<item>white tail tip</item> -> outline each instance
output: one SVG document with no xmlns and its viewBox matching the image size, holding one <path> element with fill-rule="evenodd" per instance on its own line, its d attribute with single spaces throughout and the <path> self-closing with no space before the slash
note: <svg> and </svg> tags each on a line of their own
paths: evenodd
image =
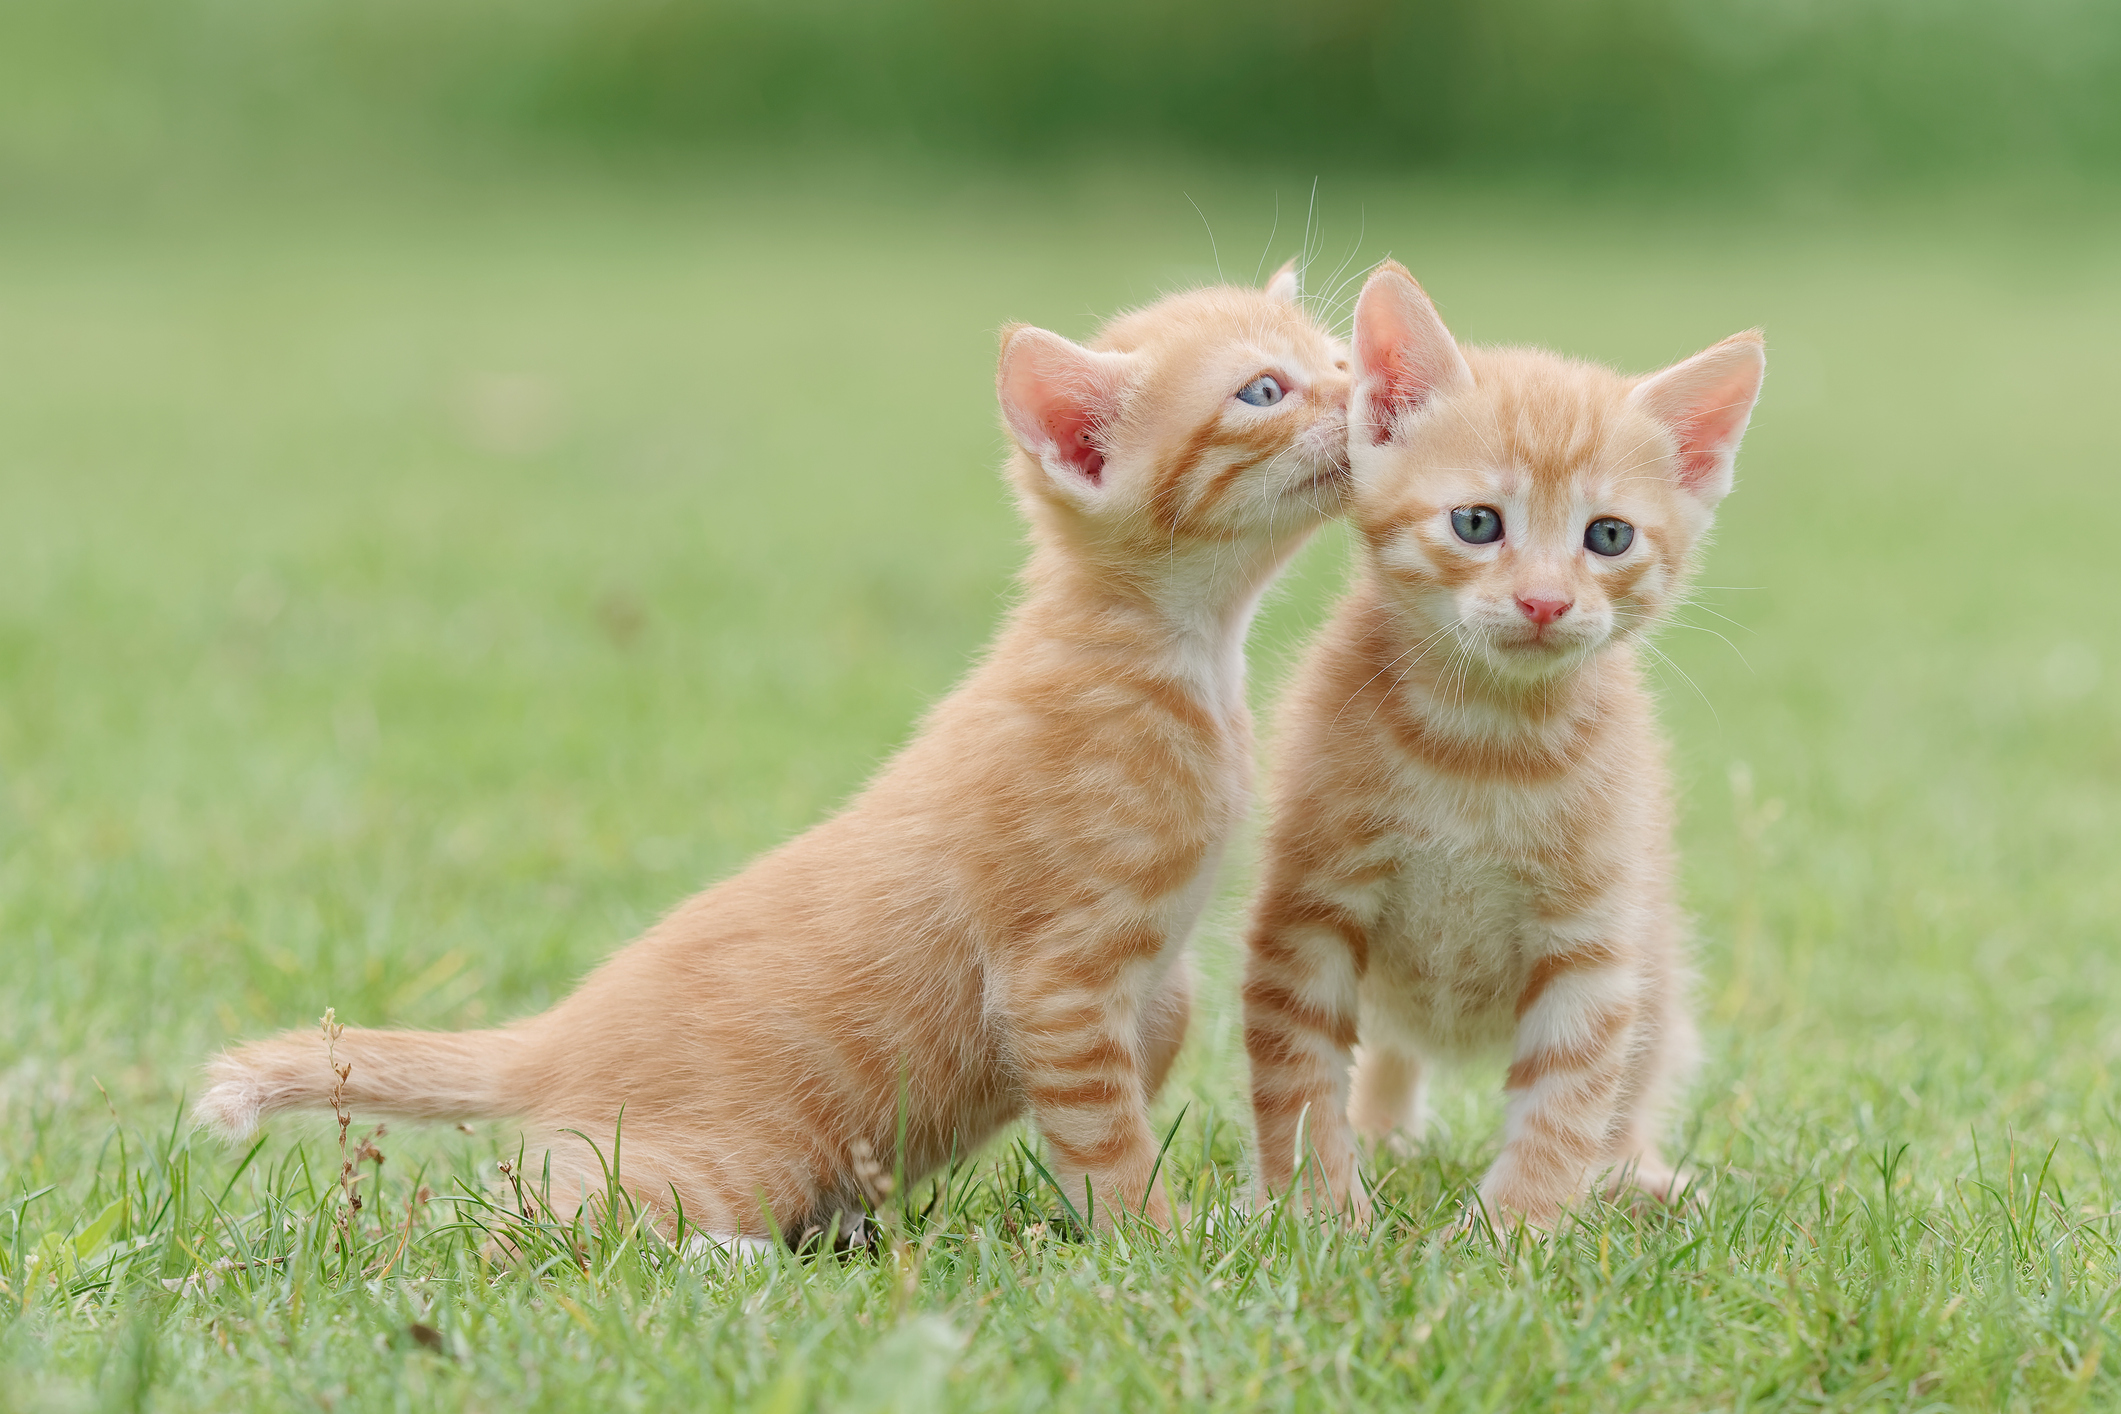
<svg viewBox="0 0 2121 1414">
<path fill-rule="evenodd" d="M 240 1141 L 251 1137 L 258 1128 L 262 1111 L 262 1089 L 254 1080 L 245 1074 L 224 1057 L 209 1069 L 212 1082 L 194 1107 L 194 1119 L 228 1141 Z"/>
</svg>

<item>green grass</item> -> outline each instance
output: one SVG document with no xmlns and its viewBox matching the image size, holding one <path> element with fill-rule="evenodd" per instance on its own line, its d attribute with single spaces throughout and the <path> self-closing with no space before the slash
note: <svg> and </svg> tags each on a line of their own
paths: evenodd
<svg viewBox="0 0 2121 1414">
<path fill-rule="evenodd" d="M 2121 1328 L 2121 1118 L 2115 1111 L 2121 639 L 2113 612 L 2112 330 L 2121 323 L 2121 234 L 2105 216 L 1621 214 L 1555 199 L 1382 189 L 1335 195 L 1327 249 L 1406 258 L 1470 340 L 1528 340 L 1646 368 L 1756 322 L 1771 333 L 1771 380 L 1696 608 L 1667 638 L 1666 718 L 1678 752 L 1709 1061 L 1677 1124 L 1705 1180 L 1699 1207 L 1675 1218 L 1599 1210 L 1552 1242 L 1455 1240 L 1442 1231 L 1496 1143 L 1495 1070 L 1451 1082 L 1431 1151 L 1382 1173 L 1385 1219 L 1346 1236 L 1286 1215 L 1076 1245 L 1033 1225 L 1058 1207 L 1014 1147 L 980 1156 L 876 1258 L 675 1263 L 641 1235 L 528 1233 L 535 1270 L 482 1266 L 477 1223 L 511 1132 L 395 1131 L 351 1261 L 337 1250 L 330 1123 L 277 1124 L 247 1165 L 180 1121 L 200 1060 L 224 1041 L 315 1018 L 462 1027 L 540 1007 L 676 899 L 833 808 L 962 669 L 1005 602 L 1019 534 L 994 472 L 993 330 L 1018 317 L 1081 333 L 1094 313 L 1212 273 L 1211 243 L 1175 180 L 883 185 L 812 172 L 684 192 L 575 184 L 310 196 L 0 227 L 0 1409 L 982 1408 L 2097 1408 L 2121 1402 L 2109 1337 Z M 1178 1184 L 1208 1205 L 1242 1190 L 1247 1141 L 1232 987 L 1237 876 L 1196 944 L 1208 980 L 1194 1035 L 1161 1108 Z M 1263 699 L 1339 585 L 1346 542 L 1333 531 L 1306 553 L 1254 638 Z M 1197 183 L 1226 267 L 1249 274 L 1268 237 L 1268 189 Z M 436 1192 L 386 1276 L 413 1187 Z"/>
</svg>

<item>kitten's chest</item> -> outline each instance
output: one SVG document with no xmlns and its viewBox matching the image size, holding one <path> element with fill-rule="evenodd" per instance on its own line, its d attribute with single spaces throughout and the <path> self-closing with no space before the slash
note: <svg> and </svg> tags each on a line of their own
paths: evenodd
<svg viewBox="0 0 2121 1414">
<path fill-rule="evenodd" d="M 1508 1041 L 1514 1022 L 1514 1004 L 1543 945 L 1536 921 L 1536 890 L 1523 871 L 1500 858 L 1438 841 L 1403 837 L 1397 841 L 1397 870 L 1382 886 L 1370 935 L 1369 968 L 1362 986 L 1365 1034 L 1397 1034 L 1423 1051 L 1463 1052 Z"/>
<path fill-rule="evenodd" d="M 1372 845 L 1381 877 L 1372 898 L 1370 968 L 1363 985 L 1365 1025 L 1399 1033 L 1418 1050 L 1464 1053 L 1506 1043 L 1515 1030 L 1516 1008 L 1537 962 L 1586 922 L 1609 918 L 1615 897 L 1631 897 L 1641 851 L 1622 847 L 1642 834 L 1638 797 L 1613 785 L 1635 763 L 1588 731 L 1579 751 L 1493 750 L 1484 756 L 1399 753 L 1381 817 L 1390 822 Z"/>
</svg>

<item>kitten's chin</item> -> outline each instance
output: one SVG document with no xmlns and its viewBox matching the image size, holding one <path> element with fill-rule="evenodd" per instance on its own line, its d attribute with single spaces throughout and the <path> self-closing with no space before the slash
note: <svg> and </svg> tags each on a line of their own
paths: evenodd
<svg viewBox="0 0 2121 1414">
<path fill-rule="evenodd" d="M 1507 681 L 1534 683 L 1560 676 L 1579 666 L 1597 651 L 1601 643 L 1550 635 L 1539 638 L 1503 637 L 1490 634 L 1482 637 L 1483 654 L 1496 677 Z"/>
</svg>

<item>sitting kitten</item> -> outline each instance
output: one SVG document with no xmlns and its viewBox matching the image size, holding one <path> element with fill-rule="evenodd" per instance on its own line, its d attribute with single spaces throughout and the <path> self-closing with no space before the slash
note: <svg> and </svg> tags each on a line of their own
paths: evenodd
<svg viewBox="0 0 2121 1414">
<path fill-rule="evenodd" d="M 1676 1182 L 1655 1148 L 1659 1105 L 1693 1053 L 1663 751 L 1633 640 L 1678 599 L 1732 468 L 1765 369 L 1761 336 L 1745 332 L 1660 373 L 1637 379 L 1533 349 L 1460 350 L 1411 276 L 1389 262 L 1367 281 L 1355 313 L 1351 515 L 1365 548 L 1360 576 L 1304 666 L 1285 707 L 1272 824 L 1242 990 L 1263 1184 L 1278 1191 L 1308 1155 L 1336 1206 L 1367 1216 L 1351 1134 L 1420 1133 L 1424 1069 L 1435 1059 L 1509 1045 L 1506 1139 L 1479 1192 L 1491 1216 L 1548 1224 L 1603 1171 L 1666 1199 Z"/>
<path fill-rule="evenodd" d="M 543 1016 L 467 1034 L 347 1030 L 337 1044 L 349 1109 L 432 1119 L 527 1116 L 568 1203 L 588 1200 L 604 1179 L 575 1128 L 608 1147 L 623 1110 L 622 1181 L 646 1204 L 681 1202 L 688 1219 L 724 1240 L 859 1225 L 866 1173 L 921 1178 L 1030 1109 L 1073 1206 L 1106 1227 L 1119 1206 L 1168 1222 L 1147 1110 L 1183 1038 L 1190 1004 L 1182 947 L 1209 892 L 1226 838 L 1246 813 L 1253 758 L 1242 652 L 1249 621 L 1267 582 L 1336 504 L 1345 479 L 1346 351 L 1300 308 L 1293 262 L 1262 291 L 1223 287 L 1179 294 L 1111 321 L 1087 348 L 1035 327 L 1005 331 L 997 387 L 1014 448 L 1007 471 L 1033 531 L 1023 599 L 978 668 L 930 714 L 919 734 L 843 812 L 680 906 Z M 266 1112 L 326 1105 L 332 1082 L 318 1035 L 296 1031 L 218 1057 L 199 1115 L 226 1135 L 247 1135 Z"/>
</svg>

